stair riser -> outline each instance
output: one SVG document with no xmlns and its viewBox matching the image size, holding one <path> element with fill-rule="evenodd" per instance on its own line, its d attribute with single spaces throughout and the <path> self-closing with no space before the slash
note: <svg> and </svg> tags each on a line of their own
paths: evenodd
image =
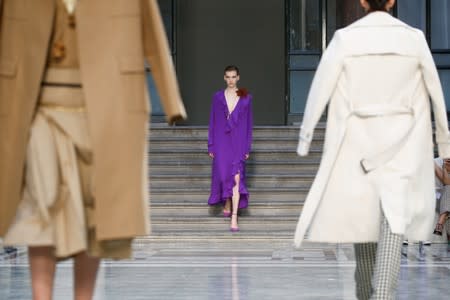
<svg viewBox="0 0 450 300">
<path fill-rule="evenodd" d="M 318 166 L 316 165 L 292 164 L 290 165 L 247 165 L 245 170 L 249 173 L 258 174 L 271 174 L 269 173 L 292 175 L 297 174 L 301 172 L 310 172 L 314 174 L 317 172 Z M 211 165 L 207 164 L 199 164 L 195 165 L 150 165 L 150 174 L 160 175 L 171 174 L 190 174 L 195 176 L 195 174 L 209 174 L 211 170 Z"/>
<path fill-rule="evenodd" d="M 208 139 L 208 133 L 206 129 L 198 130 L 193 131 L 188 129 L 183 129 L 179 127 L 173 130 L 165 131 L 159 131 L 156 129 L 151 129 L 149 137 L 150 139 L 157 138 L 162 138 L 166 137 L 171 138 L 183 138 L 204 139 Z M 294 139 L 299 137 L 299 129 L 291 130 L 267 130 L 253 129 L 253 139 L 264 138 L 278 138 L 276 137 L 290 138 Z M 314 137 L 320 137 L 324 135 L 324 131 L 319 130 L 314 132 Z"/>
<path fill-rule="evenodd" d="M 164 161 L 169 160 L 175 163 L 185 164 L 187 162 L 200 162 L 211 161 L 205 149 L 204 151 L 194 152 L 179 152 L 157 151 L 150 151 L 149 155 L 150 157 L 150 165 L 153 160 L 159 161 Z M 302 161 L 303 162 L 307 162 L 312 160 L 316 161 L 321 158 L 323 152 L 310 152 L 308 157 L 299 157 L 295 151 L 285 152 L 280 153 L 275 151 L 273 152 L 253 152 L 250 154 L 250 158 L 249 162 L 254 161 L 260 162 L 271 161 L 291 161 L 294 163 Z"/>
<path fill-rule="evenodd" d="M 152 189 L 150 196 L 151 202 L 153 204 L 163 204 L 170 203 L 174 204 L 191 205 L 205 203 L 207 202 L 209 195 L 209 188 L 204 190 L 204 192 L 198 192 L 172 193 L 160 190 Z M 301 203 L 305 200 L 307 193 L 307 189 L 296 192 L 279 192 L 275 191 L 269 192 L 255 192 L 250 191 L 250 204 L 256 204 L 260 203 L 267 204 L 281 202 L 286 203 L 286 202 L 295 204 Z"/>
<path fill-rule="evenodd" d="M 168 137 L 172 138 L 177 137 L 187 138 L 191 137 L 196 138 L 202 138 L 206 139 L 208 136 L 208 132 L 207 127 L 196 128 L 188 127 L 176 127 L 172 128 L 168 127 L 164 128 L 154 128 L 156 127 L 150 129 L 150 138 L 155 138 Z M 277 127 L 265 128 L 255 127 L 253 130 L 253 138 L 271 138 L 275 137 L 294 138 L 298 139 L 299 135 L 299 127 L 286 127 Z M 316 128 L 314 132 L 314 137 L 323 137 L 325 133 L 325 128 Z"/>
<path fill-rule="evenodd" d="M 152 230 L 169 231 L 167 230 L 180 232 L 191 231 L 210 231 L 221 230 L 228 227 L 230 223 L 230 219 L 224 219 L 219 222 L 211 223 L 195 223 L 191 224 L 185 223 L 180 224 L 169 222 L 157 222 L 154 220 L 152 220 Z M 269 224 L 264 222 L 254 223 L 249 223 L 244 221 L 245 218 L 240 218 L 239 221 L 239 227 L 245 228 L 247 230 L 266 232 L 270 230 L 279 231 L 294 231 L 297 220 L 290 222 L 286 222 L 282 223 L 276 222 Z"/>
<path fill-rule="evenodd" d="M 187 208 L 189 207 L 172 209 L 164 208 L 160 208 L 150 207 L 151 217 L 153 221 L 157 218 L 162 219 L 166 218 L 181 217 L 191 216 L 189 217 L 197 217 L 201 218 L 207 216 L 212 217 L 222 217 L 222 208 L 214 209 L 209 207 L 206 205 L 203 207 Z M 263 208 L 253 207 L 246 209 L 241 209 L 239 213 L 243 216 L 269 217 L 274 215 L 288 217 L 298 217 L 301 211 L 301 205 L 298 205 L 298 207 L 281 208 L 275 206 Z"/>
<path fill-rule="evenodd" d="M 190 149 L 199 151 L 205 151 L 207 148 L 207 141 L 199 140 L 201 141 L 189 141 L 183 140 L 177 141 L 169 140 L 157 140 L 153 141 L 150 141 L 150 151 L 155 151 L 169 149 Z M 259 140 L 252 143 L 252 150 L 290 150 L 295 151 L 298 144 L 298 140 L 278 141 L 263 141 Z M 323 144 L 323 140 L 313 140 L 311 143 L 311 148 L 317 149 L 321 149 Z"/>
<path fill-rule="evenodd" d="M 214 230 L 194 230 L 176 231 L 169 229 L 167 230 L 162 227 L 157 227 L 153 229 L 150 238 L 156 238 L 160 237 L 166 239 L 171 237 L 176 238 L 193 237 L 206 239 L 217 238 L 228 239 L 232 238 L 241 241 L 258 238 L 263 239 L 290 239 L 292 242 L 294 235 L 294 231 L 292 228 L 287 230 L 276 230 L 258 231 L 247 229 L 241 228 L 241 231 L 237 233 L 231 233 L 228 226 L 224 225 L 222 228 Z"/>
<path fill-rule="evenodd" d="M 198 232 L 211 232 L 215 231 L 228 230 L 230 225 L 230 221 L 224 219 L 222 223 L 206 224 L 202 224 L 192 225 L 167 223 L 157 223 L 152 219 L 152 232 L 163 231 L 175 232 L 179 233 Z M 250 224 L 240 220 L 239 223 L 239 227 L 244 231 L 250 231 L 259 232 L 263 234 L 274 231 L 293 232 L 296 226 L 296 222 L 281 224 L 275 223 L 271 224 L 263 223 Z"/>
<path fill-rule="evenodd" d="M 239 235 L 218 236 L 220 237 L 211 236 L 207 238 L 199 238 L 195 235 L 178 237 L 155 236 L 150 236 L 140 237 L 136 239 L 133 248 L 136 249 L 142 248 L 146 249 L 150 245 L 152 249 L 158 250 L 158 249 L 166 251 L 172 249 L 177 250 L 189 247 L 195 249 L 209 249 L 207 250 L 210 254 L 214 254 L 209 251 L 218 251 L 219 255 L 225 250 L 236 251 L 249 250 L 253 252 L 256 249 L 266 249 L 269 242 L 272 249 L 287 249 L 292 248 L 292 236 L 284 236 L 283 238 L 271 236 L 255 236 L 257 237 L 250 236 L 248 232 L 240 232 Z M 245 239 L 239 238 L 245 235 Z"/>
<path fill-rule="evenodd" d="M 305 187 L 309 187 L 312 183 L 313 178 L 278 178 L 274 177 L 269 179 L 257 178 L 248 178 L 246 183 L 248 187 L 257 188 L 275 187 L 280 188 L 288 188 Z M 210 179 L 200 178 L 184 178 L 162 179 L 156 179 L 152 177 L 150 185 L 152 190 L 153 188 L 174 187 L 180 188 L 185 187 L 194 187 L 209 189 L 210 187 Z"/>
</svg>

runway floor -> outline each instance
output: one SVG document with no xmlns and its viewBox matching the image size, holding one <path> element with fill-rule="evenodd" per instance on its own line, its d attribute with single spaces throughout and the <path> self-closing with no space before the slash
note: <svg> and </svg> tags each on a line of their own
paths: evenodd
<svg viewBox="0 0 450 300">
<path fill-rule="evenodd" d="M 237 239 L 224 240 L 180 240 L 154 241 L 150 239 L 142 239 L 134 244 L 134 259 L 120 261 L 103 261 L 98 277 L 95 300 L 113 300 L 152 299 L 159 300 L 196 299 L 232 300 L 293 299 L 355 299 L 353 275 L 355 264 L 352 245 L 328 245 L 306 244 L 302 250 L 293 250 L 290 241 L 241 240 Z M 442 243 L 420 248 L 417 244 L 404 246 L 398 295 L 398 299 L 450 299 L 450 246 Z M 30 284 L 26 248 L 19 248 L 16 254 L 0 254 L 0 299 L 31 299 Z M 64 261 L 58 265 L 54 299 L 72 299 L 72 261 Z"/>
</svg>

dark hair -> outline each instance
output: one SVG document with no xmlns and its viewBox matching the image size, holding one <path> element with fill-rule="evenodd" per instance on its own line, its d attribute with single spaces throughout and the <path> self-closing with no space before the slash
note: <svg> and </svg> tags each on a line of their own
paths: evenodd
<svg viewBox="0 0 450 300">
<path fill-rule="evenodd" d="M 237 66 L 233 65 L 228 65 L 230 66 L 225 67 L 224 71 L 224 75 L 226 72 L 232 71 L 235 71 L 237 75 L 240 75 L 239 68 Z"/>
<path fill-rule="evenodd" d="M 369 3 L 370 7 L 370 12 L 377 11 L 386 11 L 386 8 L 385 8 L 388 1 L 389 0 L 365 0 Z"/>
</svg>

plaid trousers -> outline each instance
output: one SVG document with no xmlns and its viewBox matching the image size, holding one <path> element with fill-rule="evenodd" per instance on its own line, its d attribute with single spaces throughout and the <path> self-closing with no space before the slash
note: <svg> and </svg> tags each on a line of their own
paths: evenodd
<svg viewBox="0 0 450 300">
<path fill-rule="evenodd" d="M 380 238 L 378 243 L 359 243 L 354 245 L 356 262 L 355 278 L 356 284 L 356 295 L 358 299 L 363 300 L 370 299 L 374 300 L 383 299 L 383 300 L 394 299 L 400 271 L 401 251 L 402 247 L 403 235 L 393 234 L 386 219 L 383 214 L 381 225 Z"/>
</svg>

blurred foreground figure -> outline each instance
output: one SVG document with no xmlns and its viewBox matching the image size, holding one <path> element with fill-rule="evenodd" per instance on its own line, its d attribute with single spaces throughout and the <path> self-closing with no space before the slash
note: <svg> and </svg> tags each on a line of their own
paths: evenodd
<svg viewBox="0 0 450 300">
<path fill-rule="evenodd" d="M 308 229 L 310 241 L 337 243 L 355 243 L 355 254 L 357 263 L 355 275 L 358 299 L 394 299 L 400 268 L 401 251 L 403 236 L 413 242 L 428 239 L 433 224 L 435 205 L 433 148 L 430 101 L 431 97 L 436 125 L 436 136 L 440 158 L 450 157 L 450 140 L 444 98 L 437 71 L 423 33 L 394 18 L 387 12 L 394 4 L 395 0 L 359 0 L 369 15 L 346 27 L 337 31 L 322 58 L 311 87 L 300 133 L 300 140 L 297 152 L 302 156 L 307 155 L 315 126 L 327 104 L 329 108 L 324 153 L 316 178 L 308 195 L 297 227 L 295 242 L 299 247 Z"/>
<path fill-rule="evenodd" d="M 87 1 L 53 0 L 28 1 L 22 0 L 3 0 L 1 4 L 0 43 L 0 199 L 0 236 L 4 237 L 6 245 L 28 245 L 34 299 L 51 299 L 55 265 L 58 259 L 74 257 L 75 299 L 92 299 L 99 258 L 130 258 L 132 238 L 149 234 L 148 214 L 146 142 L 149 112 L 144 65 L 144 58 L 148 59 L 169 123 L 185 118 L 185 112 L 180 96 L 165 34 L 156 0 L 93 0 Z"/>
</svg>

